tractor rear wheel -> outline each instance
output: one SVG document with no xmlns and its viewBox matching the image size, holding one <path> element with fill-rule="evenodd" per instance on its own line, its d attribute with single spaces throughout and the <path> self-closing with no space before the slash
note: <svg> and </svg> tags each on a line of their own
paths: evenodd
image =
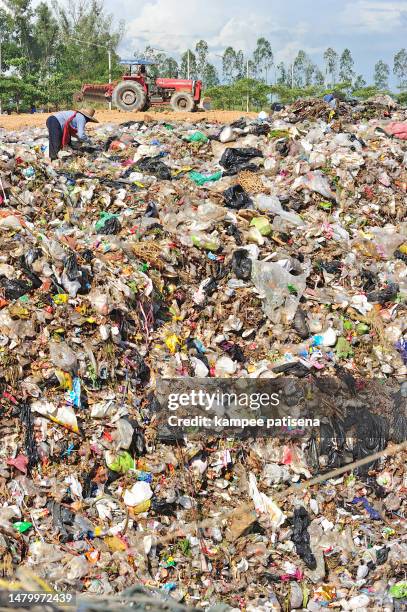
<svg viewBox="0 0 407 612">
<path fill-rule="evenodd" d="M 146 92 L 140 84 L 136 82 L 124 81 L 117 85 L 112 94 L 112 102 L 114 106 L 124 111 L 142 111 L 146 105 L 147 99 Z"/>
<path fill-rule="evenodd" d="M 179 112 L 177 111 L 192 112 L 195 108 L 195 102 L 191 94 L 184 92 L 175 92 L 170 99 L 170 103 L 173 110 Z"/>
</svg>

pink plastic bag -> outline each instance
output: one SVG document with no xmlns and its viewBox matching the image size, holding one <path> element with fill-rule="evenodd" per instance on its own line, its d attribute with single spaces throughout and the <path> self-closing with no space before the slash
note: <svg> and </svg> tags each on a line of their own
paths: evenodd
<svg viewBox="0 0 407 612">
<path fill-rule="evenodd" d="M 386 133 L 395 137 L 403 140 L 407 140 L 407 122 L 392 122 L 383 128 Z"/>
</svg>

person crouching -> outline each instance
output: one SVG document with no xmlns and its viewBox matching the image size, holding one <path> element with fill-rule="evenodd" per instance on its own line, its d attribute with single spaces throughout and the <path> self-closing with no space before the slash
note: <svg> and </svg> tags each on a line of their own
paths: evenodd
<svg viewBox="0 0 407 612">
<path fill-rule="evenodd" d="M 98 121 L 94 116 L 95 112 L 94 109 L 81 109 L 77 111 L 70 110 L 57 112 L 48 117 L 46 124 L 49 136 L 49 156 L 51 160 L 57 159 L 59 151 L 71 143 L 71 138 L 74 137 L 79 140 L 85 142 L 89 142 L 89 138 L 86 134 L 85 130 L 87 122 L 93 122 L 98 123 Z"/>
</svg>

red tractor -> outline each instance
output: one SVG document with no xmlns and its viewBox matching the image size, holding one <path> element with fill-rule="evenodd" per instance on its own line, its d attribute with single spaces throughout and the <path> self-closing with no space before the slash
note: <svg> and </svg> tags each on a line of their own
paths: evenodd
<svg viewBox="0 0 407 612">
<path fill-rule="evenodd" d="M 156 64 L 152 60 L 136 59 L 134 60 L 123 60 L 119 63 L 127 67 L 122 80 L 107 84 L 84 84 L 77 98 L 78 101 L 86 100 L 95 101 L 111 101 L 113 106 L 124 111 L 140 111 L 145 110 L 150 106 L 170 104 L 174 111 L 193 112 L 198 106 L 203 107 L 201 99 L 202 87 L 202 82 L 198 80 L 171 78 L 158 78 L 151 80 L 147 77 L 146 66 Z"/>
</svg>

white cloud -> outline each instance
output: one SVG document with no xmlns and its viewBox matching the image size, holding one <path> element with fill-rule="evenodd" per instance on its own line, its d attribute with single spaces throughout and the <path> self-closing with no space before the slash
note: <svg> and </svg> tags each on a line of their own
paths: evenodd
<svg viewBox="0 0 407 612">
<path fill-rule="evenodd" d="M 396 29 L 405 26 L 407 17 L 407 1 L 403 0 L 394 2 L 390 1 L 382 0 L 377 1 L 373 0 L 360 0 L 347 4 L 340 17 L 340 22 L 345 26 L 357 30 L 372 33 L 386 33 L 390 34 Z"/>
</svg>

